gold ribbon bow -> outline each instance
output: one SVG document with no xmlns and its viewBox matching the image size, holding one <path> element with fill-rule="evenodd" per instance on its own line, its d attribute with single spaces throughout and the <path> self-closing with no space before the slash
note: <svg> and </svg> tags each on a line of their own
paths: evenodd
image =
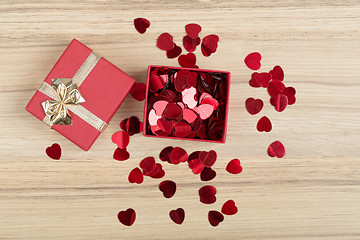
<svg viewBox="0 0 360 240">
<path fill-rule="evenodd" d="M 73 82 L 72 78 L 57 78 L 52 80 L 52 86 L 54 89 L 56 96 L 53 100 L 49 100 L 42 102 L 42 106 L 51 124 L 68 125 L 72 125 L 72 118 L 69 112 L 68 105 L 79 105 L 85 102 L 85 100 L 78 89 L 77 85 Z"/>
</svg>

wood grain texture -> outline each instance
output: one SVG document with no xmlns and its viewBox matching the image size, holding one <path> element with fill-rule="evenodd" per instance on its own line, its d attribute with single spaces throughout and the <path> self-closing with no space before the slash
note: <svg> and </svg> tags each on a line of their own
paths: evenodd
<svg viewBox="0 0 360 240">
<path fill-rule="evenodd" d="M 0 217 L 0 239 L 268 239 L 360 239 L 360 79 L 360 2 L 356 0 L 256 1 L 196 0 L 174 1 L 155 0 L 151 1 L 78 1 L 2 0 L 0 6 Z M 76 38 L 98 52 L 140 82 L 145 82 L 147 65 L 177 65 L 176 60 L 169 60 L 155 45 L 156 36 L 165 31 L 171 33 L 179 45 L 184 34 L 184 25 L 190 22 L 200 23 L 203 28 L 203 35 L 214 33 L 220 36 L 219 51 L 207 59 L 197 50 L 199 67 L 230 71 L 232 75 L 228 137 L 225 145 L 146 138 L 140 135 L 132 137 L 128 148 L 132 158 L 124 163 L 112 160 L 113 145 L 110 139 L 112 133 L 118 130 L 121 119 L 133 115 L 142 116 L 143 104 L 128 97 L 114 117 L 106 131 L 102 134 L 89 152 L 84 152 L 26 112 L 25 106 L 71 39 Z M 211 206 L 200 204 L 197 190 L 204 185 L 185 165 L 175 166 L 164 165 L 167 179 L 174 179 L 178 184 L 178 191 L 172 199 L 163 198 L 157 188 L 158 180 L 148 179 L 140 186 L 127 183 L 127 173 L 148 155 L 157 156 L 161 149 L 166 145 L 182 146 L 188 151 L 216 149 L 220 155 L 215 167 L 218 174 L 213 183 L 218 189 L 217 202 Z M 265 72 L 277 64 L 285 68 L 285 83 L 297 89 L 297 103 L 281 113 L 275 112 L 266 100 L 264 109 L 260 116 L 250 116 L 243 107 L 246 97 L 268 98 L 265 90 L 249 88 L 248 82 L 251 71 L 244 66 L 243 59 L 251 51 L 260 51 L 263 56 L 262 65 Z M 207 222 L 207 211 L 217 209 L 228 199 L 234 199 L 239 209 L 238 215 L 225 217 L 225 221 L 215 228 Z M 282 140 L 288 151 L 284 159 L 267 158 L 266 148 L 273 140 Z M 130 207 L 137 210 L 137 220 L 131 228 L 120 225 L 116 217 L 117 212 Z M 45 148 L 55 142 L 61 143 L 63 154 L 61 161 L 53 161 L 45 155 Z M 233 176 L 225 172 L 226 163 L 233 158 L 239 158 L 244 168 L 243 174 Z M 273 131 L 267 134 L 255 130 L 257 119 L 265 114 L 273 121 Z M 142 36 L 135 31 L 132 22 L 135 17 L 147 17 L 152 25 Z M 186 212 L 185 222 L 180 226 L 172 223 L 168 215 L 169 211 L 182 206 Z"/>
</svg>

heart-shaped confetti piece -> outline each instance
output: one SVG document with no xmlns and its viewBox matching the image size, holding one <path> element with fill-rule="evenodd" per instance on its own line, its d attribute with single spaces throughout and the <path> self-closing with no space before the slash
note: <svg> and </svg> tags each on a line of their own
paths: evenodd
<svg viewBox="0 0 360 240">
<path fill-rule="evenodd" d="M 131 208 L 130 208 L 125 211 L 120 211 L 118 214 L 118 220 L 123 224 L 126 226 L 130 226 L 135 222 L 136 216 L 136 212 Z"/>
<path fill-rule="evenodd" d="M 219 37 L 217 35 L 214 34 L 208 35 L 203 38 L 202 43 L 206 49 L 210 51 L 210 53 L 215 53 L 217 49 L 218 45 Z"/>
<path fill-rule="evenodd" d="M 260 69 L 261 65 L 261 54 L 257 52 L 254 52 L 249 54 L 245 57 L 244 61 L 247 67 L 252 70 L 256 70 Z"/>
<path fill-rule="evenodd" d="M 162 50 L 167 51 L 173 49 L 175 44 L 174 44 L 172 35 L 171 35 L 168 33 L 163 33 L 158 37 L 157 42 L 157 47 Z"/>
<path fill-rule="evenodd" d="M 194 39 L 198 38 L 198 36 L 201 31 L 201 26 L 199 25 L 194 23 L 190 23 L 190 24 L 185 25 L 185 30 L 187 34 L 190 38 Z"/>
<path fill-rule="evenodd" d="M 160 117 L 162 116 L 158 116 L 153 108 L 149 113 L 148 117 L 148 121 L 151 126 L 157 126 L 157 123 L 158 119 L 162 118 Z"/>
<path fill-rule="evenodd" d="M 251 76 L 251 79 L 249 81 L 249 85 L 252 87 L 257 88 L 261 87 L 258 83 L 255 78 L 259 73 L 258 72 L 254 72 Z"/>
<path fill-rule="evenodd" d="M 277 80 L 273 80 L 271 81 L 270 81 L 267 87 L 268 92 L 271 97 L 274 97 L 281 93 L 285 90 L 285 86 L 282 81 Z"/>
<path fill-rule="evenodd" d="M 182 224 L 185 218 L 185 211 L 181 208 L 179 208 L 175 210 L 171 210 L 169 213 L 169 215 L 173 222 L 180 225 Z"/>
<path fill-rule="evenodd" d="M 198 159 L 194 159 L 188 162 L 188 164 L 190 169 L 192 169 L 192 172 L 195 174 L 199 174 L 203 171 L 204 167 L 203 163 Z"/>
<path fill-rule="evenodd" d="M 226 167 L 226 171 L 227 171 L 232 174 L 237 174 L 241 173 L 243 168 L 242 167 L 239 159 L 234 159 L 232 160 L 228 163 Z"/>
<path fill-rule="evenodd" d="M 144 18 L 137 18 L 135 19 L 134 20 L 134 24 L 135 28 L 138 32 L 142 34 L 146 32 L 147 29 L 150 25 L 150 21 Z"/>
<path fill-rule="evenodd" d="M 113 159 L 120 161 L 123 161 L 129 159 L 130 155 L 128 151 L 126 149 L 116 148 L 113 154 Z"/>
<path fill-rule="evenodd" d="M 199 189 L 200 202 L 204 203 L 205 204 L 211 204 L 215 202 L 216 202 L 216 192 L 217 192 L 215 187 L 210 185 L 206 185 L 208 186 L 203 186 L 203 187 Z"/>
<path fill-rule="evenodd" d="M 171 151 L 170 156 L 170 162 L 173 164 L 179 164 L 181 162 L 186 162 L 188 159 L 188 155 L 186 151 L 182 148 L 178 147 L 176 147 Z"/>
<path fill-rule="evenodd" d="M 181 138 L 185 137 L 190 134 L 191 130 L 192 130 L 190 125 L 184 122 L 177 122 L 176 124 L 175 122 L 174 129 L 174 135 L 177 137 Z"/>
<path fill-rule="evenodd" d="M 172 59 L 177 57 L 182 53 L 182 49 L 181 47 L 176 45 L 175 43 L 173 49 L 169 50 L 166 52 L 167 58 Z"/>
<path fill-rule="evenodd" d="M 154 169 L 155 165 L 155 161 L 154 157 L 147 157 L 143 159 L 140 163 L 140 167 L 146 172 L 150 172 Z"/>
<path fill-rule="evenodd" d="M 129 134 L 125 131 L 118 131 L 113 134 L 111 139 L 113 143 L 117 144 L 118 147 L 122 149 L 126 149 L 126 148 L 129 143 Z"/>
<path fill-rule="evenodd" d="M 159 190 L 164 194 L 162 195 L 166 198 L 170 198 L 175 194 L 176 190 L 176 183 L 170 180 L 165 180 L 159 184 Z"/>
<path fill-rule="evenodd" d="M 210 181 L 216 177 L 216 171 L 211 168 L 205 167 L 201 173 L 200 175 L 200 179 L 203 181 Z"/>
<path fill-rule="evenodd" d="M 180 66 L 188 68 L 193 68 L 195 66 L 196 62 L 196 56 L 195 54 L 190 52 L 191 53 L 189 53 L 185 55 L 184 54 L 179 56 L 178 61 L 180 65 Z"/>
<path fill-rule="evenodd" d="M 51 158 L 55 160 L 59 160 L 61 157 L 61 153 L 62 153 L 60 145 L 56 143 L 55 143 L 53 144 L 52 145 L 52 146 L 46 148 L 46 151 L 45 151 L 47 155 Z"/>
<path fill-rule="evenodd" d="M 276 142 L 271 143 L 269 147 L 268 146 L 268 151 L 267 151 L 269 156 L 272 157 L 276 157 L 281 158 L 285 156 L 285 148 L 283 144 L 279 141 L 274 141 Z"/>
<path fill-rule="evenodd" d="M 135 116 L 130 116 L 132 117 L 123 120 L 120 124 L 121 129 L 125 131 L 131 136 L 133 135 L 141 132 L 143 128 L 143 124 L 142 123 L 139 119 L 139 118 Z"/>
<path fill-rule="evenodd" d="M 137 167 L 135 168 L 129 173 L 128 180 L 131 183 L 135 183 L 140 184 L 142 183 L 144 179 L 142 171 Z"/>
<path fill-rule="evenodd" d="M 183 39 L 183 45 L 185 49 L 189 52 L 193 52 L 195 51 L 197 46 L 200 44 L 201 40 L 199 37 L 198 37 L 194 39 L 188 36 L 184 36 Z"/>
<path fill-rule="evenodd" d="M 175 103 L 168 103 L 164 111 L 164 116 L 168 119 L 173 119 L 175 120 L 180 117 L 182 118 L 182 110 L 180 106 Z"/>
<path fill-rule="evenodd" d="M 161 130 L 165 132 L 165 133 L 169 133 L 169 134 L 171 133 L 174 126 L 174 125 L 173 121 L 168 121 L 163 118 L 161 118 L 157 120 L 157 124 Z"/>
<path fill-rule="evenodd" d="M 159 179 L 165 176 L 165 171 L 163 169 L 161 164 L 160 163 L 156 163 L 157 172 L 155 173 L 151 172 L 149 176 L 152 178 L 157 179 Z"/>
<path fill-rule="evenodd" d="M 238 208 L 236 206 L 234 201 L 233 200 L 229 200 L 225 202 L 222 207 L 221 212 L 226 215 L 233 215 L 237 213 L 238 212 Z"/>
<path fill-rule="evenodd" d="M 263 118 L 260 118 L 258 122 L 256 127 L 259 132 L 264 132 L 262 131 L 269 132 L 272 130 L 272 125 L 270 119 L 265 116 L 261 117 Z"/>
<path fill-rule="evenodd" d="M 138 83 L 134 85 L 130 92 L 131 95 L 135 100 L 139 101 L 143 101 L 145 99 L 146 91 L 146 84 L 142 83 Z"/>
<path fill-rule="evenodd" d="M 164 100 L 160 100 L 156 102 L 153 105 L 153 109 L 154 109 L 157 116 L 162 116 L 162 115 L 166 108 L 168 104 L 168 102 Z"/>
<path fill-rule="evenodd" d="M 168 78 L 162 76 L 157 74 L 157 70 L 155 68 L 150 74 L 150 78 L 149 85 L 150 91 L 155 92 L 156 92 L 160 89 L 162 89 L 164 88 L 166 83 L 168 80 Z"/>
<path fill-rule="evenodd" d="M 197 118 L 197 115 L 193 110 L 189 109 L 184 109 L 183 112 L 183 119 L 189 123 L 190 124 L 194 122 Z"/>
<path fill-rule="evenodd" d="M 270 74 L 266 72 L 261 72 L 263 73 L 258 73 L 260 74 L 255 75 L 255 79 L 260 86 L 266 88 L 268 85 L 271 79 L 271 74 Z"/>
<path fill-rule="evenodd" d="M 212 150 L 208 152 L 204 151 L 202 151 L 199 155 L 199 157 L 200 161 L 205 165 L 203 166 L 209 167 L 213 166 L 216 161 L 217 157 L 217 153 L 213 150 Z"/>
<path fill-rule="evenodd" d="M 276 66 L 273 68 L 274 69 L 268 72 L 272 75 L 272 79 L 274 80 L 283 81 L 284 79 L 284 74 L 283 70 L 280 66 Z"/>
<path fill-rule="evenodd" d="M 215 227 L 216 226 L 218 226 L 220 222 L 223 222 L 224 218 L 223 214 L 217 211 L 213 210 L 209 211 L 208 215 L 208 219 L 211 225 Z"/>
<path fill-rule="evenodd" d="M 284 94 L 278 94 L 278 95 L 270 100 L 271 104 L 275 107 L 276 111 L 280 112 L 284 111 L 288 104 L 288 97 Z"/>
<path fill-rule="evenodd" d="M 174 148 L 172 146 L 168 146 L 166 147 L 160 152 L 159 156 L 160 160 L 165 161 L 170 163 L 170 155 L 172 151 Z"/>
<path fill-rule="evenodd" d="M 254 115 L 258 113 L 262 110 L 263 106 L 263 101 L 260 99 L 248 98 L 245 103 L 245 106 L 248 112 L 252 115 Z"/>
</svg>

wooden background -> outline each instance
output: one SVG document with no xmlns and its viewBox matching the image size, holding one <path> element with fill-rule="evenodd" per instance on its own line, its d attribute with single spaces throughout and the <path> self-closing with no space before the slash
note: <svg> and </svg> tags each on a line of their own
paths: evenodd
<svg viewBox="0 0 360 240">
<path fill-rule="evenodd" d="M 169 0 L 137 1 L 78 1 L 2 0 L 0 8 L 0 239 L 268 239 L 360 239 L 360 79 L 360 0 L 255 1 L 199 0 L 173 1 Z M 89 152 L 84 152 L 26 112 L 25 106 L 69 42 L 75 37 L 105 57 L 140 82 L 145 82 L 147 66 L 151 64 L 177 66 L 177 60 L 168 60 L 163 52 L 155 47 L 156 37 L 163 32 L 172 33 L 177 44 L 181 44 L 185 23 L 197 22 L 203 27 L 202 36 L 214 33 L 220 35 L 219 50 L 209 58 L 203 57 L 197 48 L 198 63 L 199 67 L 230 71 L 232 75 L 228 137 L 225 145 L 186 141 L 146 138 L 141 135 L 133 136 L 128 148 L 132 158 L 124 163 L 111 159 L 115 147 L 110 138 L 123 118 L 133 115 L 142 117 L 143 103 L 128 97 L 107 128 Z M 177 181 L 178 191 L 172 199 L 165 199 L 157 188 L 159 181 L 147 178 L 141 186 L 128 183 L 127 174 L 147 155 L 157 156 L 161 149 L 167 145 L 180 146 L 188 151 L 216 149 L 219 157 L 215 167 L 218 175 L 211 183 L 218 188 L 217 202 L 211 206 L 199 203 L 197 191 L 204 184 L 184 165 L 176 166 L 165 164 L 166 178 Z M 276 65 L 281 65 L 285 72 L 285 83 L 297 89 L 297 103 L 279 114 L 269 105 L 266 90 L 249 88 L 248 82 L 251 72 L 243 63 L 244 56 L 253 51 L 259 51 L 263 57 L 261 70 L 267 71 Z M 234 199 L 240 211 L 236 216 L 225 216 L 225 221 L 215 228 L 207 222 L 208 210 L 217 209 L 228 199 Z M 245 111 L 244 102 L 247 97 L 264 98 L 265 106 L 260 115 L 252 116 Z M 284 159 L 269 158 L 266 153 L 267 146 L 274 140 L 281 140 L 286 146 L 287 153 Z M 137 211 L 137 219 L 133 227 L 126 227 L 119 223 L 116 216 L 118 212 L 130 207 Z M 50 160 L 45 153 L 45 148 L 56 141 L 62 146 L 63 153 L 61 161 Z M 243 174 L 233 176 L 225 172 L 225 166 L 232 158 L 239 158 L 244 168 Z M 269 133 L 260 133 L 255 130 L 256 121 L 264 114 L 272 120 L 273 130 Z M 138 34 L 132 25 L 135 17 L 147 17 L 152 25 L 144 35 Z M 182 206 L 186 212 L 185 222 L 180 226 L 173 223 L 168 216 L 169 211 Z"/>
</svg>

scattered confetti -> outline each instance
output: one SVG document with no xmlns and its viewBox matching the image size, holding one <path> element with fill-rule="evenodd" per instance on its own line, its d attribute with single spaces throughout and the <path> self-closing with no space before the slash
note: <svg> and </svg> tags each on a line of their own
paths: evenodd
<svg viewBox="0 0 360 240">
<path fill-rule="evenodd" d="M 113 159 L 120 161 L 123 161 L 129 159 L 130 155 L 128 151 L 127 152 L 126 148 L 124 149 L 120 148 L 116 148 L 113 154 Z"/>
<path fill-rule="evenodd" d="M 229 200 L 225 202 L 222 207 L 221 212 L 226 215 L 233 215 L 237 213 L 238 212 L 238 208 L 236 206 L 234 201 L 233 200 Z"/>
<path fill-rule="evenodd" d="M 179 164 L 181 162 L 186 162 L 188 159 L 188 155 L 186 151 L 182 148 L 178 147 L 176 147 L 171 151 L 170 156 L 170 162 L 173 164 Z"/>
<path fill-rule="evenodd" d="M 191 68 L 195 67 L 196 63 L 196 55 L 193 53 L 191 52 L 185 55 L 184 54 L 179 56 L 178 61 L 180 65 L 181 66 L 187 68 Z"/>
<path fill-rule="evenodd" d="M 256 70 L 260 69 L 261 65 L 261 54 L 257 52 L 254 52 L 249 54 L 245 57 L 244 61 L 247 67 L 252 70 Z"/>
<path fill-rule="evenodd" d="M 171 59 L 176 58 L 182 53 L 182 49 L 181 47 L 176 45 L 175 43 L 174 46 L 171 50 L 167 50 L 166 54 L 167 56 L 167 58 Z"/>
<path fill-rule="evenodd" d="M 283 144 L 279 141 L 274 141 L 276 142 L 271 143 L 269 147 L 268 146 L 268 151 L 267 151 L 269 156 L 272 157 L 276 157 L 281 158 L 285 156 L 285 148 Z"/>
<path fill-rule="evenodd" d="M 134 24 L 135 28 L 138 32 L 142 34 L 146 32 L 147 29 L 150 25 L 150 21 L 144 18 L 137 18 L 135 19 L 134 20 Z"/>
<path fill-rule="evenodd" d="M 216 162 L 217 157 L 217 153 L 213 150 L 212 150 L 208 152 L 204 151 L 202 151 L 199 155 L 199 157 L 200 161 L 205 165 L 203 166 L 210 167 Z"/>
<path fill-rule="evenodd" d="M 247 110 L 251 115 L 255 115 L 261 111 L 263 107 L 263 101 L 260 99 L 248 98 L 245 103 L 245 106 Z"/>
<path fill-rule="evenodd" d="M 61 153 L 62 153 L 60 145 L 56 143 L 55 143 L 53 144 L 52 145 L 52 146 L 46 148 L 46 151 L 45 151 L 47 155 L 51 158 L 55 160 L 59 160 L 61 157 Z"/>
<path fill-rule="evenodd" d="M 223 214 L 217 211 L 213 210 L 209 211 L 208 215 L 208 219 L 211 225 L 215 227 L 216 226 L 218 226 L 220 222 L 223 222 L 224 218 Z"/>
<path fill-rule="evenodd" d="M 226 167 L 226 171 L 227 171 L 232 174 L 238 174 L 242 172 L 242 167 L 239 159 L 234 159 L 232 160 L 228 163 Z"/>
<path fill-rule="evenodd" d="M 211 168 L 205 167 L 202 171 L 200 175 L 200 179 L 203 181 L 210 181 L 216 177 L 216 171 Z"/>
<path fill-rule="evenodd" d="M 199 37 L 195 38 L 194 39 L 190 37 L 187 35 L 183 37 L 183 45 L 186 51 L 190 52 L 194 52 L 195 51 L 197 46 L 201 43 L 201 39 Z"/>
<path fill-rule="evenodd" d="M 126 149 L 126 148 L 129 143 L 129 134 L 125 131 L 117 131 L 119 132 L 115 132 L 112 136 L 111 139 L 113 143 L 117 144 L 118 147 L 122 149 Z"/>
<path fill-rule="evenodd" d="M 269 118 L 265 116 L 261 117 L 263 118 L 260 118 L 258 122 L 256 127 L 259 132 L 264 132 L 262 131 L 269 132 L 272 130 L 272 126 L 271 122 Z"/>
<path fill-rule="evenodd" d="M 216 52 L 218 45 L 219 38 L 217 35 L 213 34 L 209 35 L 207 35 L 207 36 L 203 38 L 201 48 L 203 55 L 206 57 L 210 56 L 211 54 Z"/>
<path fill-rule="evenodd" d="M 160 49 L 166 51 L 168 51 L 174 48 L 175 44 L 173 41 L 173 37 L 168 33 L 163 33 L 158 37 L 156 45 Z"/>
<path fill-rule="evenodd" d="M 118 214 L 118 219 L 123 225 L 127 226 L 131 226 L 135 222 L 136 216 L 136 212 L 131 208 L 130 208 L 125 211 L 120 211 Z"/>
<path fill-rule="evenodd" d="M 138 83 L 134 85 L 130 92 L 130 93 L 135 100 L 139 101 L 143 101 L 145 99 L 146 91 L 146 84 L 142 83 Z"/>
<path fill-rule="evenodd" d="M 176 190 L 176 183 L 170 180 L 165 180 L 159 184 L 159 190 L 164 194 L 162 195 L 166 198 L 170 198 L 175 194 Z"/>
<path fill-rule="evenodd" d="M 169 213 L 169 215 L 173 222 L 180 225 L 182 224 L 185 218 L 185 211 L 181 208 L 179 208 L 175 210 L 171 210 Z"/>
<path fill-rule="evenodd" d="M 203 186 L 203 187 L 199 189 L 200 202 L 204 203 L 205 204 L 211 204 L 215 202 L 216 202 L 216 192 L 217 192 L 215 187 L 210 185 L 206 185 L 208 186 Z"/>
<path fill-rule="evenodd" d="M 135 183 L 140 184 L 142 183 L 144 179 L 142 171 L 137 167 L 135 168 L 129 173 L 128 180 L 131 183 Z"/>
<path fill-rule="evenodd" d="M 141 132 L 143 128 L 143 124 L 139 119 L 138 117 L 134 116 L 130 117 L 123 120 L 122 120 L 120 124 L 120 128 L 125 131 L 131 136 L 135 134 L 137 134 Z"/>
<path fill-rule="evenodd" d="M 185 25 L 185 30 L 187 34 L 190 38 L 194 39 L 198 38 L 200 31 L 201 33 L 201 29 L 202 29 L 200 25 L 193 23 Z"/>
</svg>

